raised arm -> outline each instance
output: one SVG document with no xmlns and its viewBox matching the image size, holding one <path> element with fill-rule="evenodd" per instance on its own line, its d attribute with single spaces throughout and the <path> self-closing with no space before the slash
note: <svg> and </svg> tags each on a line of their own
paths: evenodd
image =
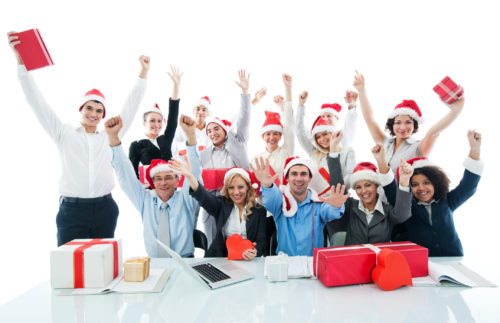
<svg viewBox="0 0 500 323">
<path fill-rule="evenodd" d="M 419 144 L 419 150 L 423 156 L 427 156 L 431 151 L 440 133 L 453 123 L 453 122 L 459 115 L 462 111 L 465 103 L 465 98 L 462 98 L 458 100 L 451 104 L 445 104 L 449 107 L 449 112 L 429 129 Z"/>
<path fill-rule="evenodd" d="M 283 74 L 282 77 L 285 88 L 285 93 L 286 97 L 282 111 L 284 119 L 283 122 L 283 142 L 282 149 L 290 156 L 294 154 L 295 141 L 294 134 L 292 99 L 292 77 L 287 74 Z"/>
<path fill-rule="evenodd" d="M 383 130 L 377 123 L 374 117 L 374 114 L 366 92 L 364 76 L 356 71 L 353 84 L 357 90 L 359 94 L 360 105 L 363 117 L 366 123 L 372 137 L 376 144 L 383 144 L 384 138 L 384 134 Z"/>
<path fill-rule="evenodd" d="M 327 158 L 327 163 L 330 176 L 330 186 L 340 184 L 344 185 L 344 179 L 342 175 L 342 169 L 340 161 L 340 154 L 341 148 L 340 143 L 342 139 L 342 131 L 338 131 L 333 133 L 330 142 L 330 152 Z"/>
<path fill-rule="evenodd" d="M 308 91 L 303 91 L 299 96 L 299 104 L 297 108 L 297 114 L 295 117 L 295 130 L 299 143 L 304 150 L 307 154 L 311 155 L 314 150 L 314 147 L 311 141 L 311 138 L 306 130 L 304 125 L 305 111 L 305 104 L 307 100 L 308 96 Z"/>
<path fill-rule="evenodd" d="M 34 113 L 36 117 L 44 129 L 49 135 L 54 142 L 58 143 L 62 138 L 63 124 L 59 118 L 45 100 L 34 80 L 30 73 L 26 69 L 22 60 L 16 48 L 16 46 L 21 43 L 16 32 L 11 32 L 7 33 L 9 44 L 16 58 L 18 66 L 18 77 L 23 91 L 28 104 Z"/>
<path fill-rule="evenodd" d="M 237 120 L 237 136 L 240 141 L 247 142 L 249 137 L 250 110 L 250 99 L 248 93 L 250 73 L 248 76 L 245 70 L 242 69 L 238 71 L 239 81 L 234 81 L 240 88 L 242 92 L 241 100 L 240 109 Z"/>
<path fill-rule="evenodd" d="M 259 89 L 255 94 L 253 99 L 251 101 L 252 106 L 256 106 L 267 93 L 267 88 L 263 87 L 264 88 Z"/>
<path fill-rule="evenodd" d="M 413 167 L 406 162 L 407 161 L 402 160 L 399 167 L 399 186 L 396 192 L 396 200 L 394 208 L 393 219 L 394 223 L 401 223 L 405 221 L 411 217 L 411 203 L 412 197 L 411 192 L 409 187 L 409 183 L 410 179 L 413 174 Z M 392 185 L 395 184 L 394 180 Z"/>
<path fill-rule="evenodd" d="M 131 164 L 127 158 L 123 150 L 119 136 L 119 132 L 122 126 L 122 122 L 121 117 L 112 117 L 105 122 L 105 129 L 108 139 L 108 141 L 113 151 L 112 164 L 114 169 L 120 186 L 134 206 L 139 212 L 142 212 L 145 194 L 147 194 L 147 190 L 144 189 L 135 174 Z"/>
<path fill-rule="evenodd" d="M 172 95 L 169 100 L 169 113 L 167 119 L 167 123 L 164 134 L 165 140 L 160 148 L 162 154 L 162 158 L 166 160 L 170 159 L 172 156 L 172 146 L 177 127 L 178 122 L 179 110 L 179 105 L 180 101 L 179 96 L 179 91 L 181 80 L 182 74 L 177 67 L 171 66 L 171 70 L 168 74 L 173 82 Z"/>
<path fill-rule="evenodd" d="M 358 114 L 357 116 L 356 104 L 358 97 L 358 93 L 351 91 L 347 90 L 345 96 L 345 101 L 348 105 L 348 110 L 342 131 L 343 131 L 343 139 L 342 143 L 344 147 L 352 147 L 356 132 Z"/>
<path fill-rule="evenodd" d="M 397 184 L 395 180 L 392 172 L 386 161 L 385 156 L 385 151 L 383 145 L 377 143 L 371 150 L 372 153 L 376 161 L 380 176 L 382 186 L 387 199 L 389 203 L 394 206 L 396 202 L 396 198 Z"/>
<path fill-rule="evenodd" d="M 130 92 L 119 115 L 122 117 L 123 126 L 120 132 L 120 137 L 122 138 L 124 134 L 128 131 L 137 112 L 140 104 L 144 96 L 146 87 L 146 81 L 150 66 L 150 57 L 143 55 L 139 57 L 141 69 L 139 74 L 139 78 Z"/>
</svg>

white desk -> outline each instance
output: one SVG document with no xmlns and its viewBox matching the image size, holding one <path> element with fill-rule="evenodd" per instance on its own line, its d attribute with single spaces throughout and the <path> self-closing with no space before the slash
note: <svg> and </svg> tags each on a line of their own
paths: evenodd
<svg viewBox="0 0 500 323">
<path fill-rule="evenodd" d="M 346 322 L 475 322 L 500 322 L 500 288 L 421 287 L 405 288 L 390 292 L 383 292 L 373 284 L 326 288 L 318 280 L 306 279 L 290 280 L 284 283 L 269 283 L 263 276 L 263 258 L 252 262 L 237 262 L 256 275 L 256 279 L 212 291 L 202 286 L 170 261 L 165 259 L 154 259 L 153 267 L 173 266 L 177 268 L 161 294 L 117 294 L 85 296 L 56 296 L 46 281 L 0 308 L 0 322 L 52 322 L 56 323 L 89 322 L 194 322 Z M 487 277 L 498 285 L 498 277 Z"/>
</svg>

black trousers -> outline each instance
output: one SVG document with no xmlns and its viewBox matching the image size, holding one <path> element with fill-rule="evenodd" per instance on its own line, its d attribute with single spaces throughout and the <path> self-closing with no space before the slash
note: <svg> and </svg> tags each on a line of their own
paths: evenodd
<svg viewBox="0 0 500 323">
<path fill-rule="evenodd" d="M 113 238 L 119 212 L 117 205 L 110 194 L 96 198 L 81 198 L 61 197 L 59 210 L 56 218 L 57 232 L 57 240 L 58 246 L 62 245 L 74 239 L 103 238 Z"/>
</svg>

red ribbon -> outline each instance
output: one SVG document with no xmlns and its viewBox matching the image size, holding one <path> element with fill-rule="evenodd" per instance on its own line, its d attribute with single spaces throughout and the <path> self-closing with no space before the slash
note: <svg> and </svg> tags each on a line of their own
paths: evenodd
<svg viewBox="0 0 500 323">
<path fill-rule="evenodd" d="M 105 244 L 113 244 L 113 278 L 116 278 L 118 275 L 118 245 L 117 241 L 106 241 L 102 239 L 93 239 L 89 241 L 72 241 L 65 244 L 66 245 L 82 245 L 74 250 L 73 257 L 74 283 L 74 288 L 84 288 L 84 250 L 89 248 L 94 245 Z"/>
</svg>

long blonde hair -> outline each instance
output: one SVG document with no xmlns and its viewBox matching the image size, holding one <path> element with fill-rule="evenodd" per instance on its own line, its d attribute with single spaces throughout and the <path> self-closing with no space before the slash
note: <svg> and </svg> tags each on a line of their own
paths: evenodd
<svg viewBox="0 0 500 323">
<path fill-rule="evenodd" d="M 244 180 L 247 186 L 247 192 L 245 198 L 245 207 L 243 211 L 245 218 L 248 219 L 252 212 L 251 211 L 252 208 L 257 205 L 255 192 L 252 186 L 244 177 L 239 174 L 235 173 L 230 175 L 224 182 L 224 186 L 221 190 L 221 195 L 227 199 L 232 201 L 229 196 L 229 186 L 233 179 L 237 176 Z"/>
</svg>

